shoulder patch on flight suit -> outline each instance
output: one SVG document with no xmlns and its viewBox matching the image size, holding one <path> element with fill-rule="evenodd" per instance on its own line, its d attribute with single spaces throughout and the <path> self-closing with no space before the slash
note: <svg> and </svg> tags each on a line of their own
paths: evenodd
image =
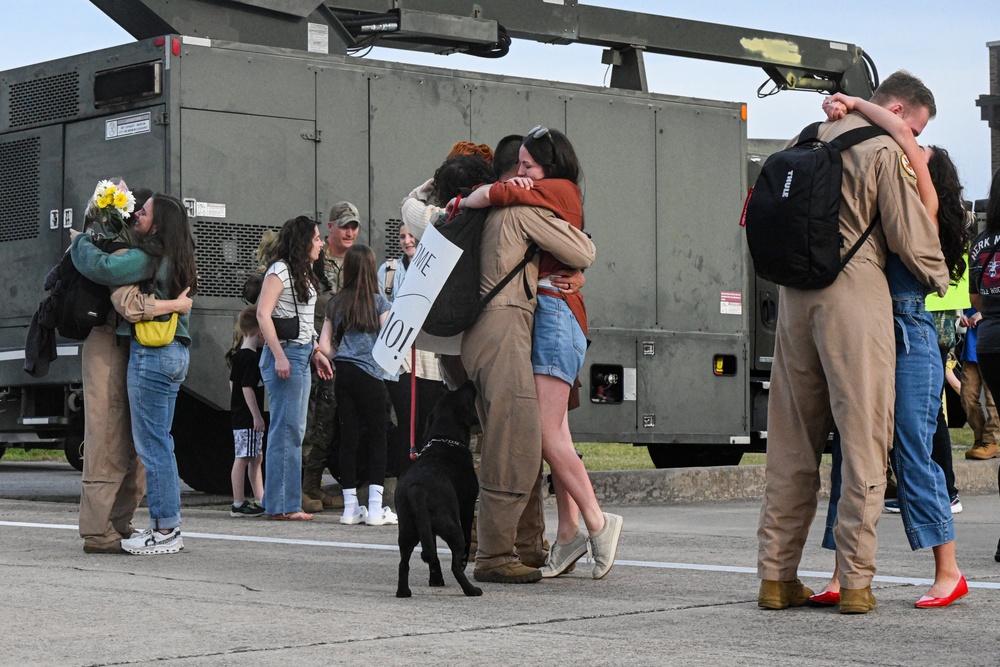
<svg viewBox="0 0 1000 667">
<path fill-rule="evenodd" d="M 912 167 L 908 158 L 904 153 L 900 152 L 899 155 L 900 168 L 902 173 L 916 180 L 916 174 Z"/>
</svg>

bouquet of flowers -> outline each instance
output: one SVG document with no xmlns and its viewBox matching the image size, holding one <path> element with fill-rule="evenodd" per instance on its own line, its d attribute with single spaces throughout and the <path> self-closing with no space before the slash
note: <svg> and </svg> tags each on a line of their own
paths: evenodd
<svg viewBox="0 0 1000 667">
<path fill-rule="evenodd" d="M 127 221 L 134 209 L 135 200 L 133 195 L 124 184 L 117 185 L 108 180 L 103 180 L 98 183 L 91 201 L 89 213 L 95 220 L 113 223 L 118 222 L 115 226 L 119 228 L 125 226 Z"/>
</svg>

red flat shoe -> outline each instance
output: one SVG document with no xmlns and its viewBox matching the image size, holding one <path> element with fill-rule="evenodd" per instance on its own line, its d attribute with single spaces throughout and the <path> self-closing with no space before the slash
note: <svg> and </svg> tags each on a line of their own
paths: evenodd
<svg viewBox="0 0 1000 667">
<path fill-rule="evenodd" d="M 808 598 L 807 603 L 810 606 L 834 606 L 839 605 L 841 596 L 839 592 L 825 591 L 820 593 L 812 595 Z"/>
<path fill-rule="evenodd" d="M 945 607 L 962 597 L 968 594 L 969 590 L 964 576 L 961 577 L 955 588 L 949 596 L 936 598 L 927 596 L 921 597 L 914 605 L 918 608 L 930 608 Z"/>
</svg>

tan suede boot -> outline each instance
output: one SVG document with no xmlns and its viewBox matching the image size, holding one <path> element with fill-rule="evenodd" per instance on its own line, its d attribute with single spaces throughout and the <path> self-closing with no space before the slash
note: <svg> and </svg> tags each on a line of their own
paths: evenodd
<svg viewBox="0 0 1000 667">
<path fill-rule="evenodd" d="M 806 604 L 813 591 L 797 580 L 787 582 L 768 580 L 762 580 L 760 586 L 758 597 L 758 606 L 767 609 L 784 609 L 790 607 L 800 607 Z"/>
<path fill-rule="evenodd" d="M 842 588 L 839 609 L 840 614 L 863 614 L 875 609 L 876 605 L 876 600 L 871 590 L 870 586 L 860 589 L 856 589 Z"/>
<path fill-rule="evenodd" d="M 323 511 L 323 504 L 320 500 L 311 498 L 303 492 L 302 497 L 302 508 L 305 513 L 318 513 Z"/>
</svg>

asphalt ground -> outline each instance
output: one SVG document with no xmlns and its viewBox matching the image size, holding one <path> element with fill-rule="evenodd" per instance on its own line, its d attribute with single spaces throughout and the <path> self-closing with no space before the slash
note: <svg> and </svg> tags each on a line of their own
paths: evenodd
<svg viewBox="0 0 1000 667">
<path fill-rule="evenodd" d="M 470 665 L 997 665 L 999 645 L 996 620 L 1000 614 L 1000 564 L 992 559 L 1000 532 L 997 495 L 963 495 L 964 512 L 956 517 L 960 563 L 972 589 L 970 595 L 947 609 L 917 610 L 911 606 L 930 584 L 931 553 L 909 551 L 898 515 L 883 514 L 879 526 L 879 576 L 873 584 L 879 608 L 864 616 L 840 616 L 835 609 L 759 610 L 756 605 L 756 528 L 760 502 L 744 500 L 605 505 L 626 518 L 617 564 L 604 580 L 593 581 L 583 560 L 569 576 L 528 585 L 481 584 L 483 597 L 465 598 L 447 570 L 444 589 L 426 587 L 427 567 L 415 557 L 411 564 L 412 599 L 395 599 L 398 558 L 393 527 L 340 526 L 337 513 L 324 513 L 309 523 L 230 518 L 224 499 L 184 493 L 184 552 L 168 556 L 86 555 L 76 529 L 78 505 L 68 490 L 80 476 L 65 464 L 0 463 L 0 569 L 4 621 L 0 665 Z M 832 555 L 818 547 L 826 506 L 821 502 L 800 571 L 805 584 L 821 588 L 832 568 Z M 46 499 L 14 500 L 26 487 L 48 488 Z M 547 510 L 550 540 L 554 532 L 554 507 Z M 149 516 L 140 508 L 137 526 Z"/>
</svg>

